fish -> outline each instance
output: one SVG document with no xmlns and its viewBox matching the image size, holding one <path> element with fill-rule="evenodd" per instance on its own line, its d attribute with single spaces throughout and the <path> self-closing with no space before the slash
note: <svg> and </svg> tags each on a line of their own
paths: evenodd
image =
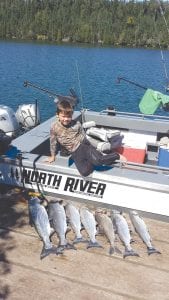
<svg viewBox="0 0 169 300">
<path fill-rule="evenodd" d="M 117 231 L 117 233 L 120 239 L 123 243 L 125 247 L 125 250 L 123 254 L 123 258 L 127 257 L 128 256 L 139 256 L 139 254 L 133 250 L 130 244 L 131 238 L 129 228 L 127 222 L 123 216 L 120 211 L 116 210 L 112 210 L 111 213 L 111 217 Z"/>
<path fill-rule="evenodd" d="M 101 226 L 101 228 L 108 239 L 110 243 L 110 244 L 109 254 L 111 255 L 115 252 L 120 253 L 122 252 L 117 248 L 116 249 L 114 242 L 115 244 L 115 236 L 113 224 L 110 218 L 106 214 L 101 212 L 100 210 L 96 210 L 95 213 L 95 218 L 99 226 Z"/>
<path fill-rule="evenodd" d="M 93 247 L 103 248 L 97 241 L 95 237 L 96 233 L 96 222 L 93 214 L 85 207 L 81 207 L 80 209 L 80 213 L 81 221 L 86 231 L 87 232 L 90 239 L 90 240 L 87 246 L 87 249 Z"/>
<path fill-rule="evenodd" d="M 129 216 L 133 226 L 135 230 L 140 237 L 146 245 L 147 247 L 147 251 L 148 255 L 150 255 L 154 253 L 160 254 L 162 253 L 153 247 L 151 242 L 152 240 L 150 236 L 149 232 L 145 223 L 143 219 L 139 216 L 138 212 L 134 211 L 129 211 Z"/>
<path fill-rule="evenodd" d="M 67 228 L 66 216 L 65 211 L 63 206 L 60 202 L 56 200 L 53 200 L 49 202 L 48 210 L 49 212 L 49 218 L 52 223 L 53 227 L 59 238 L 59 249 L 63 249 L 61 250 L 68 249 L 76 249 L 74 246 L 69 243 L 68 242 L 66 238 Z"/>
<path fill-rule="evenodd" d="M 75 238 L 73 242 L 73 244 L 79 243 L 82 242 L 86 242 L 86 239 L 84 239 L 81 233 L 81 223 L 79 210 L 71 203 L 70 202 L 65 205 L 65 209 L 66 215 L 69 221 L 71 227 L 74 232 L 76 237 Z"/>
<path fill-rule="evenodd" d="M 41 204 L 41 200 L 37 197 L 31 197 L 28 201 L 29 215 L 30 213 L 31 220 L 40 238 L 43 242 L 43 244 L 44 244 L 40 255 L 40 259 L 42 259 L 51 254 L 61 254 L 61 250 L 60 252 L 57 247 L 53 246 L 50 240 L 51 229 L 49 221 L 47 212 L 44 206 L 42 205 Z"/>
</svg>

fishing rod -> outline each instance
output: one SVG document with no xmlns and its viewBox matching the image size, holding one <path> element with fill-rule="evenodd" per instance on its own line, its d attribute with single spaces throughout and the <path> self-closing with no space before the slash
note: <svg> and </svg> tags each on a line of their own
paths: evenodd
<svg viewBox="0 0 169 300">
<path fill-rule="evenodd" d="M 117 83 L 120 83 L 121 80 L 125 81 L 138 87 L 143 88 L 141 89 L 147 90 L 148 88 L 137 83 L 127 79 L 123 77 L 117 77 Z"/>
<path fill-rule="evenodd" d="M 82 123 L 83 125 L 85 122 L 84 108 L 83 101 L 82 92 L 80 80 L 79 70 L 78 66 L 78 62 L 76 61 L 75 60 L 76 68 L 77 76 L 79 88 L 80 95 L 81 109 Z"/>
<path fill-rule="evenodd" d="M 147 90 L 148 88 L 132 81 L 127 79 L 123 77 L 118 77 L 117 79 L 117 83 L 120 83 L 121 80 L 125 81 L 138 87 L 143 88 L 141 89 Z M 166 104 L 162 104 L 162 107 L 164 111 L 169 112 L 169 103 L 164 103 Z"/>
<path fill-rule="evenodd" d="M 82 111 L 84 108 L 83 102 L 82 91 L 80 81 L 79 70 L 77 61 L 75 62 L 76 64 L 76 68 L 78 80 L 78 82 L 80 94 L 81 105 Z"/>
<path fill-rule="evenodd" d="M 57 94 L 46 89 L 36 85 L 28 81 L 24 81 L 24 87 L 29 87 L 29 86 L 42 91 L 49 94 L 51 96 L 57 97 L 58 95 Z"/>
<path fill-rule="evenodd" d="M 74 107 L 78 102 L 79 104 L 79 100 L 78 97 L 75 92 L 73 88 L 69 88 L 70 94 L 71 95 L 65 96 L 58 94 L 55 93 L 49 90 L 42 87 L 38 86 L 35 84 L 28 81 L 24 81 L 24 87 L 29 87 L 29 86 L 39 90 L 50 95 L 50 97 L 55 97 L 54 103 L 58 103 L 58 101 L 60 101 L 65 100 L 70 102 L 70 104 Z"/>
<path fill-rule="evenodd" d="M 165 91 L 168 92 L 169 92 L 169 79 L 167 70 L 166 66 L 166 62 L 164 58 L 163 52 L 160 41 L 160 39 L 158 36 L 158 42 L 160 50 L 161 58 L 164 70 L 165 77 L 166 81 Z M 161 2 L 158 0 L 157 0 L 158 6 L 159 4 L 159 9 L 156 9 L 155 13 L 154 24 L 155 28 L 155 32 L 157 33 L 157 29 L 156 22 L 158 18 L 158 12 L 160 12 L 160 14 L 162 17 L 164 21 L 167 31 L 167 32 L 169 36 L 169 30 L 168 26 L 164 13 L 163 9 L 161 5 Z"/>
<path fill-rule="evenodd" d="M 166 18 L 165 17 L 164 11 L 161 5 L 161 4 L 160 0 L 157 0 L 158 5 L 159 3 L 160 13 L 164 21 L 167 31 L 167 32 L 169 36 L 169 30 Z"/>
</svg>

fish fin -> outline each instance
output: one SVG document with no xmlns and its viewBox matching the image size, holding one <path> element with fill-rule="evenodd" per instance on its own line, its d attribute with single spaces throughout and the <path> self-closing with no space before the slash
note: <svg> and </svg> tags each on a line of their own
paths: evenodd
<svg viewBox="0 0 169 300">
<path fill-rule="evenodd" d="M 58 248 L 54 247 L 48 248 L 47 250 L 44 246 L 40 255 L 40 258 L 41 260 L 47 256 L 51 254 L 57 254 L 58 250 Z M 61 254 L 60 252 L 59 254 Z"/>
<path fill-rule="evenodd" d="M 52 237 L 55 233 L 55 230 L 52 228 L 50 228 L 50 236 L 49 234 L 50 242 Z"/>
<path fill-rule="evenodd" d="M 112 246 L 110 246 L 109 253 L 110 255 L 114 254 L 115 250 L 116 249 Z"/>
<path fill-rule="evenodd" d="M 71 250 L 69 249 L 77 250 L 73 244 L 67 243 L 64 245 L 59 245 L 59 247 L 58 248 L 62 250 Z"/>
<path fill-rule="evenodd" d="M 104 235 L 104 230 L 102 226 L 98 224 L 97 223 L 96 229 L 97 227 L 96 235 Z"/>
<path fill-rule="evenodd" d="M 57 248 L 57 252 L 59 253 L 63 253 L 63 252 L 65 248 L 65 246 L 59 245 Z"/>
<path fill-rule="evenodd" d="M 110 246 L 109 253 L 111 255 L 115 253 L 115 252 L 119 254 L 123 254 L 122 253 L 119 248 L 118 248 L 115 246 Z"/>
<path fill-rule="evenodd" d="M 87 240 L 82 237 L 78 238 L 76 238 L 73 240 L 73 244 L 81 243 L 85 243 L 89 241 Z"/>
<path fill-rule="evenodd" d="M 139 254 L 132 249 L 133 250 L 126 250 L 125 248 L 125 251 L 123 255 L 123 259 L 124 258 L 128 256 L 135 256 L 139 257 Z"/>
<path fill-rule="evenodd" d="M 69 250 L 70 249 L 77 250 L 77 249 L 73 244 L 67 243 L 66 245 L 66 249 Z"/>
<path fill-rule="evenodd" d="M 97 241 L 95 242 L 89 241 L 88 246 L 87 244 L 87 249 L 94 247 L 97 248 L 103 248 Z"/>
<path fill-rule="evenodd" d="M 96 231 L 96 236 L 103 236 L 104 235 L 104 231 L 101 231 L 100 229 Z"/>
<path fill-rule="evenodd" d="M 57 255 L 63 254 L 64 249 L 63 248 L 57 247 L 55 253 Z"/>
<path fill-rule="evenodd" d="M 61 199 L 57 201 L 59 202 L 58 203 L 61 205 L 63 204 L 63 200 Z"/>
<path fill-rule="evenodd" d="M 149 255 L 154 254 L 155 253 L 160 254 L 162 253 L 153 247 L 147 247 L 148 256 Z"/>
<path fill-rule="evenodd" d="M 116 243 L 119 239 L 118 240 L 118 235 L 119 234 L 115 233 L 115 241 Z"/>
<path fill-rule="evenodd" d="M 116 253 L 121 254 L 122 254 L 122 251 L 118 248 L 115 246 L 114 249 Z"/>
</svg>

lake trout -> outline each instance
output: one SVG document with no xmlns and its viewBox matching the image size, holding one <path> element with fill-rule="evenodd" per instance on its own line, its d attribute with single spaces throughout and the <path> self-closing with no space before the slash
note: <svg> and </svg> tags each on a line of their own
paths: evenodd
<svg viewBox="0 0 169 300">
<path fill-rule="evenodd" d="M 129 228 L 127 222 L 120 212 L 116 210 L 112 210 L 111 215 L 112 221 L 114 222 L 117 233 L 120 239 L 123 243 L 125 246 L 125 251 L 123 255 L 123 259 L 124 258 L 128 256 L 139 256 L 139 254 L 133 250 L 130 244 L 131 238 Z"/>
<path fill-rule="evenodd" d="M 80 207 L 80 213 L 81 221 L 86 231 L 87 232 L 90 239 L 89 243 L 88 244 L 87 249 L 92 247 L 96 247 L 101 248 L 103 247 L 97 242 L 95 237 L 96 233 L 96 222 L 94 216 L 86 207 L 82 207 L 81 209 Z"/>
<path fill-rule="evenodd" d="M 66 238 L 67 226 L 66 220 L 66 216 L 65 211 L 63 206 L 60 202 L 56 200 L 57 201 L 51 201 L 49 204 L 49 217 L 52 222 L 53 226 L 53 227 L 59 238 L 59 249 L 75 249 L 74 246 L 69 243 L 68 242 Z"/>
<path fill-rule="evenodd" d="M 96 210 L 95 214 L 95 218 L 99 226 L 101 226 L 101 228 L 103 231 L 103 232 L 108 239 L 110 243 L 110 247 L 109 252 L 110 255 L 114 253 L 115 252 L 121 253 L 121 251 L 116 248 L 114 244 L 115 240 L 115 236 L 113 224 L 110 218 L 104 213 L 99 209 L 99 210 Z"/>
<path fill-rule="evenodd" d="M 40 255 L 41 260 L 50 254 L 58 254 L 62 253 L 56 248 L 58 247 L 54 247 L 50 241 L 51 228 L 50 225 L 47 213 L 45 207 L 40 204 L 41 202 L 41 200 L 37 197 L 31 197 L 28 202 L 29 213 L 31 217 L 31 220 L 39 236 L 42 240 L 44 245 L 42 251 Z"/>
<path fill-rule="evenodd" d="M 129 216 L 135 230 L 143 241 L 146 244 L 147 248 L 148 255 L 150 255 L 154 253 L 161 254 L 161 252 L 157 250 L 152 246 L 151 242 L 151 238 L 148 230 L 146 225 L 144 221 L 139 215 L 136 211 L 129 211 Z"/>
<path fill-rule="evenodd" d="M 81 223 L 79 210 L 71 203 L 67 203 L 65 206 L 66 215 L 70 224 L 71 227 L 74 232 L 76 237 L 75 238 L 73 242 L 75 245 L 75 243 L 86 242 L 86 240 L 82 237 L 81 230 Z"/>
</svg>

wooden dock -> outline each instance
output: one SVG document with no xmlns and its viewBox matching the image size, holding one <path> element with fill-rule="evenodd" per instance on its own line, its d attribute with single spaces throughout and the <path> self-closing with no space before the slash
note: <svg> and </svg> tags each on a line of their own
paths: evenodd
<svg viewBox="0 0 169 300">
<path fill-rule="evenodd" d="M 77 244 L 77 250 L 64 251 L 64 255 L 60 256 L 51 255 L 40 261 L 40 254 L 42 247 L 42 241 L 40 241 L 34 228 L 29 225 L 27 203 L 20 193 L 13 190 L 0 196 L 0 285 L 0 299 L 19 300 L 25 299 L 50 300 L 58 299 L 65 300 L 69 299 L 76 300 L 105 300 L 109 299 L 122 300 L 135 299 L 142 300 L 146 299 L 169 300 L 169 223 L 148 219 L 144 219 L 149 228 L 153 244 L 162 254 L 157 254 L 147 255 L 146 247 L 135 232 L 132 236 L 135 241 L 132 246 L 135 250 L 139 253 L 140 257 L 128 257 L 123 259 L 121 254 L 109 255 L 109 244 L 104 236 L 97 236 L 97 239 L 104 248 L 102 249 L 86 249 L 86 244 Z M 119 240 L 116 244 L 122 252 L 124 248 Z M 67 234 L 70 240 L 74 237 L 71 231 Z M 53 243 L 58 243 L 56 236 L 53 236 Z"/>
</svg>

